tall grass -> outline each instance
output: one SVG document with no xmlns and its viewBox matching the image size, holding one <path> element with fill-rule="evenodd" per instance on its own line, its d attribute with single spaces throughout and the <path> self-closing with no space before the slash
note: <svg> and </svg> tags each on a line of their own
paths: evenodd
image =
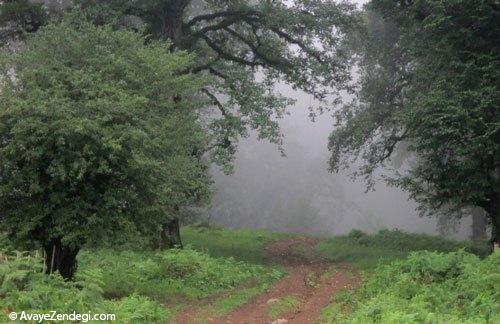
<svg viewBox="0 0 500 324">
<path fill-rule="evenodd" d="M 85 250 L 78 255 L 79 267 L 74 282 L 65 281 L 57 274 L 48 276 L 42 273 L 43 259 L 29 256 L 8 257 L 8 261 L 0 261 L 0 304 L 3 310 L 0 316 L 0 323 L 6 322 L 9 311 L 44 312 L 55 310 L 61 313 L 86 313 L 90 311 L 94 313 L 115 313 L 119 323 L 164 323 L 173 318 L 175 309 L 194 304 L 199 299 L 227 291 L 236 291 L 237 287 L 258 287 L 259 291 L 275 280 L 282 277 L 285 273 L 275 268 L 236 260 L 232 257 L 222 258 L 214 258 L 202 252 L 187 248 L 182 250 L 152 251 L 119 251 L 107 249 Z"/>
<path fill-rule="evenodd" d="M 202 252 L 188 248 L 181 250 L 171 250 L 156 252 L 97 250 L 82 252 L 79 258 L 82 270 L 99 268 L 104 295 L 109 298 L 120 298 L 135 293 L 152 298 L 163 303 L 171 303 L 175 301 L 186 301 L 206 297 L 251 281 L 269 280 L 273 278 L 279 278 L 282 273 L 278 270 L 269 268 L 259 265 L 238 261 L 233 258 L 214 258 Z"/>
<path fill-rule="evenodd" d="M 358 230 L 354 230 L 347 235 L 328 238 L 320 241 L 316 248 L 316 252 L 333 262 L 346 262 L 353 263 L 358 269 L 365 270 L 373 270 L 379 262 L 385 263 L 408 256 L 409 252 L 422 250 L 444 252 L 450 252 L 462 249 L 480 256 L 485 256 L 488 252 L 488 247 L 486 242 L 473 243 L 469 242 L 451 240 L 438 236 L 434 236 L 423 234 L 408 233 L 398 230 L 382 230 L 375 234 L 369 235 Z"/>
</svg>

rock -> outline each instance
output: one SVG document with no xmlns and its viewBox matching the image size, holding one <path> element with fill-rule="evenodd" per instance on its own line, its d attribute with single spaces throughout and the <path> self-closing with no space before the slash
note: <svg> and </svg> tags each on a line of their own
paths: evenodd
<svg viewBox="0 0 500 324">
<path fill-rule="evenodd" d="M 277 302 L 280 300 L 276 298 L 272 298 L 270 299 L 265 303 L 270 304 L 276 302 Z"/>
<path fill-rule="evenodd" d="M 281 318 L 283 319 L 278 319 L 272 322 L 271 324 L 283 324 L 288 323 L 288 320 Z"/>
</svg>

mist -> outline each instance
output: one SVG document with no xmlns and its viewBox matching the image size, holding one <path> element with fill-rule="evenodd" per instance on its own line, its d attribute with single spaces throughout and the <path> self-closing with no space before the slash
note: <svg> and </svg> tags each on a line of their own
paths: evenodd
<svg viewBox="0 0 500 324">
<path fill-rule="evenodd" d="M 296 91 L 285 85 L 281 85 L 277 91 L 296 100 L 295 104 L 288 109 L 289 114 L 279 121 L 284 137 L 284 148 L 286 156 L 282 156 L 276 145 L 263 141 L 259 141 L 254 134 L 240 141 L 235 161 L 234 174 L 226 175 L 214 166 L 211 171 L 214 181 L 214 191 L 212 201 L 204 217 L 212 224 L 233 228 L 264 228 L 279 231 L 287 231 L 321 235 L 344 234 L 354 229 L 360 229 L 367 232 L 375 232 L 381 229 L 399 229 L 410 232 L 440 234 L 465 239 L 470 236 L 471 217 L 463 218 L 452 230 L 445 233 L 439 231 L 437 217 L 420 217 L 416 210 L 417 204 L 408 198 L 407 194 L 397 188 L 387 186 L 381 179 L 377 180 L 374 189 L 367 192 L 366 183 L 361 179 L 353 179 L 350 175 L 356 166 L 338 173 L 329 173 L 327 163 L 329 155 L 327 147 L 328 137 L 333 128 L 333 120 L 330 113 L 325 113 L 316 117 L 314 122 L 310 119 L 308 109 L 313 99 L 305 93 Z M 380 169 L 380 173 L 389 171 Z"/>
</svg>

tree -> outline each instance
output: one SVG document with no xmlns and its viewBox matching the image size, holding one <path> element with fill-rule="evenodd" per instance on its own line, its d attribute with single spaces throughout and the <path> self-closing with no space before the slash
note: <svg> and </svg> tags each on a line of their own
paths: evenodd
<svg viewBox="0 0 500 324">
<path fill-rule="evenodd" d="M 350 161 L 350 152 L 366 161 L 358 173 L 370 179 L 375 168 L 390 159 L 398 145 L 404 140 L 415 159 L 407 164 L 407 169 L 388 181 L 406 190 L 419 202 L 423 213 L 445 207 L 455 210 L 465 206 L 476 206 L 485 209 L 494 230 L 493 241 L 500 243 L 500 123 L 498 110 L 499 100 L 499 13 L 498 6 L 491 1 L 426 0 L 405 1 L 373 0 L 367 7 L 368 20 L 380 26 L 382 33 L 369 35 L 368 45 L 363 51 L 361 65 L 361 89 L 357 101 L 337 114 L 339 127 L 332 133 L 329 146 L 332 152 L 331 169 L 336 171 Z"/>
<path fill-rule="evenodd" d="M 205 165 L 193 152 L 201 151 L 207 140 L 199 122 L 197 109 L 204 103 L 197 96 L 208 80 L 184 72 L 192 65 L 192 56 L 184 52 L 170 52 L 168 43 L 152 41 L 145 45 L 142 35 L 131 31 L 116 31 L 108 26 L 98 27 L 68 18 L 60 23 L 49 25 L 27 39 L 23 51 L 3 52 L 1 57 L 2 93 L 0 100 L 0 194 L 1 226 L 13 240 L 32 246 L 41 246 L 46 250 L 46 272 L 58 271 L 64 278 L 71 278 L 76 270 L 76 254 L 86 242 L 99 240 L 119 231 L 139 233 L 148 237 L 157 234 L 162 224 L 176 216 L 178 206 L 189 204 L 207 196 L 209 183 Z M 173 95 L 181 95 L 184 100 L 177 102 Z"/>
<path fill-rule="evenodd" d="M 297 0 L 293 1 L 269 0 L 244 1 L 240 0 L 221 1 L 217 0 L 153 0 L 143 1 L 121 0 L 104 1 L 100 0 L 77 0 L 78 4 L 88 19 L 96 24 L 114 23 L 116 27 L 125 26 L 136 28 L 142 24 L 148 34 L 155 39 L 170 40 L 172 44 L 171 50 L 180 49 L 196 54 L 196 64 L 190 72 L 211 75 L 215 78 L 212 84 L 203 88 L 203 92 L 217 110 L 209 113 L 208 132 L 211 141 L 204 149 L 226 172 L 230 172 L 238 139 L 249 135 L 249 130 L 256 130 L 260 139 L 267 139 L 281 147 L 282 138 L 277 121 L 285 112 L 287 106 L 294 101 L 276 92 L 273 86 L 283 81 L 314 96 L 319 104 L 315 107 L 320 111 L 328 108 L 339 99 L 339 90 L 349 90 L 351 54 L 347 36 L 358 25 L 358 17 L 354 6 L 344 2 L 339 3 L 329 0 Z M 165 232 L 179 232 L 175 222 Z"/>
<path fill-rule="evenodd" d="M 49 11 L 40 3 L 27 0 L 7 0 L 1 2 L 0 19 L 0 40 L 2 45 L 8 43 L 13 40 L 21 38 L 27 33 L 36 32 L 39 28 L 47 23 L 49 18 Z"/>
</svg>

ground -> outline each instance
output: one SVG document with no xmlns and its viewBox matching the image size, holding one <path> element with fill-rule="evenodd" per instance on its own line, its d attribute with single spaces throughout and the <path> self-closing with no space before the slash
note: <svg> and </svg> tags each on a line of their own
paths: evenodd
<svg viewBox="0 0 500 324">
<path fill-rule="evenodd" d="M 238 230 L 193 225 L 182 227 L 185 249 L 153 250 L 137 241 L 130 241 L 127 247 L 88 247 L 78 254 L 79 267 L 74 281 L 66 281 L 58 275 L 48 276 L 42 272 L 43 260 L 39 251 L 17 251 L 7 240 L 0 238 L 0 287 L 0 323 L 7 323 L 10 311 L 37 313 L 41 310 L 57 310 L 61 313 L 85 313 L 91 310 L 115 315 L 119 323 L 261 323 L 265 324 L 308 323 L 500 323 L 500 253 L 487 256 L 488 246 L 485 242 L 464 242 L 448 240 L 442 237 L 388 230 L 370 234 L 355 230 L 346 235 L 331 237 L 317 237 L 252 229 Z"/>
<path fill-rule="evenodd" d="M 348 263 L 333 264 L 316 253 L 315 249 L 318 239 L 305 236 L 295 236 L 274 241 L 265 246 L 264 263 L 268 264 L 279 265 L 286 269 L 286 276 L 249 300 L 245 304 L 222 316 L 213 315 L 205 311 L 210 302 L 203 303 L 199 306 L 190 307 L 180 312 L 176 318 L 176 323 L 180 324 L 201 322 L 212 323 L 313 323 L 320 320 L 322 311 L 330 302 L 333 295 L 342 290 L 355 288 L 359 283 L 359 277 Z"/>
</svg>

